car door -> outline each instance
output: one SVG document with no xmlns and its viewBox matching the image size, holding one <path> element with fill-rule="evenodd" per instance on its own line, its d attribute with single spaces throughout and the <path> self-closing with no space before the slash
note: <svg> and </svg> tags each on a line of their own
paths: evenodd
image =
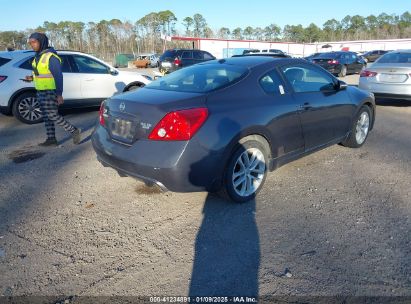
<svg viewBox="0 0 411 304">
<path fill-rule="evenodd" d="M 63 94 L 64 102 L 63 106 L 71 107 L 71 105 L 78 102 L 78 100 L 82 99 L 81 88 L 81 83 L 79 78 L 74 69 L 72 60 L 71 55 L 65 54 L 59 54 L 59 56 L 62 60 L 63 85 Z"/>
<path fill-rule="evenodd" d="M 274 158 L 290 155 L 298 154 L 304 151 L 304 140 L 300 117 L 298 104 L 296 100 L 292 95 L 290 91 L 284 84 L 284 82 L 277 70 L 272 70 L 261 77 L 259 83 L 265 94 L 263 98 L 266 109 L 263 111 L 271 117 L 276 117 L 268 122 L 267 126 L 270 136 L 270 141 L 272 144 Z"/>
<path fill-rule="evenodd" d="M 72 56 L 77 70 L 77 75 L 81 83 L 81 94 L 84 101 L 93 104 L 103 99 L 110 97 L 125 87 L 125 84 L 117 80 L 115 76 L 110 73 L 109 67 L 90 57 L 76 54 Z"/>
<path fill-rule="evenodd" d="M 350 98 L 346 89 L 335 88 L 338 80 L 331 75 L 317 67 L 312 65 L 303 64 L 283 66 L 281 70 L 293 92 L 293 96 L 300 109 L 300 115 L 305 144 L 305 150 L 308 151 L 316 148 L 344 137 L 348 131 L 351 123 L 352 113 L 356 107 L 351 102 Z"/>
</svg>

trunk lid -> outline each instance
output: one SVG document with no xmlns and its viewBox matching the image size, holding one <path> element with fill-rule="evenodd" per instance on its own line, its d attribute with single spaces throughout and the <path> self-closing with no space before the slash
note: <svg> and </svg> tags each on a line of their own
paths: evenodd
<svg viewBox="0 0 411 304">
<path fill-rule="evenodd" d="M 387 65 L 379 64 L 374 64 L 369 70 L 377 73 L 376 78 L 376 82 L 387 83 L 397 83 L 397 84 L 410 82 L 411 77 L 411 67 L 404 67 L 404 64 L 393 64 Z"/>
<path fill-rule="evenodd" d="M 159 121 L 168 113 L 172 111 L 201 107 L 205 107 L 206 96 L 202 93 L 195 93 L 167 91 L 143 88 L 137 91 L 118 95 L 106 101 L 105 108 L 105 126 L 113 140 L 129 146 L 138 140 L 147 138 Z"/>
</svg>

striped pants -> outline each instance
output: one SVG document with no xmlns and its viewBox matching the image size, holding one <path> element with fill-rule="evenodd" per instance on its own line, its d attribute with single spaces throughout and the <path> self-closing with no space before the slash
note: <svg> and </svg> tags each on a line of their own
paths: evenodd
<svg viewBox="0 0 411 304">
<path fill-rule="evenodd" d="M 68 132 L 72 133 L 77 129 L 62 117 L 58 112 L 58 107 L 57 98 L 56 94 L 54 90 L 45 90 L 41 91 L 37 91 L 37 99 L 39 102 L 45 124 L 48 139 L 55 139 L 55 123 L 63 127 Z"/>
</svg>

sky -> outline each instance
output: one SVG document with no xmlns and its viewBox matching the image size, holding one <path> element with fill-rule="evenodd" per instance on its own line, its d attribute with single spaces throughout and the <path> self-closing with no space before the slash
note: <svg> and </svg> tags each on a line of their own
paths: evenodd
<svg viewBox="0 0 411 304">
<path fill-rule="evenodd" d="M 293 25 L 301 24 L 305 27 L 312 23 L 320 27 L 328 20 L 333 18 L 340 21 L 347 15 L 358 15 L 366 17 L 372 14 L 377 15 L 383 13 L 400 15 L 407 11 L 411 11 L 411 0 L 344 0 L 340 1 L 334 0 L 329 1 L 311 0 L 307 1 L 267 0 L 209 0 L 205 1 L 199 0 L 174 0 L 170 1 L 160 0 L 155 1 L 147 0 L 67 0 L 55 1 L 47 0 L 0 0 L 0 31 L 18 31 L 35 28 L 42 25 L 45 21 L 56 22 L 65 21 L 98 22 L 102 20 L 120 19 L 122 21 L 128 21 L 135 22 L 149 13 L 169 10 L 174 13 L 177 18 L 176 28 L 183 32 L 182 20 L 186 17 L 191 17 L 197 13 L 202 15 L 211 29 L 215 30 L 225 26 L 232 30 L 238 27 L 243 29 L 248 26 L 263 28 L 273 23 L 283 28 L 286 24 Z"/>
</svg>

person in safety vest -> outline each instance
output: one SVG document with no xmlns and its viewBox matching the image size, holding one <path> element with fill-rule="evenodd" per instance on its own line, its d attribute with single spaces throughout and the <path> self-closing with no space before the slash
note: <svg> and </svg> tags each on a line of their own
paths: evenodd
<svg viewBox="0 0 411 304">
<path fill-rule="evenodd" d="M 47 36 L 42 33 L 35 32 L 29 36 L 29 44 L 36 53 L 32 63 L 33 72 L 31 76 L 26 76 L 26 81 L 33 81 L 37 92 L 37 99 L 39 102 L 45 124 L 47 135 L 46 141 L 39 144 L 39 146 L 55 146 L 58 144 L 55 136 L 55 123 L 61 126 L 67 131 L 71 133 L 74 144 L 79 144 L 81 139 L 80 135 L 81 130 L 64 119 L 58 112 L 58 105 L 65 103 L 62 96 L 63 90 L 63 86 L 62 61 L 53 48 L 49 46 Z"/>
</svg>

